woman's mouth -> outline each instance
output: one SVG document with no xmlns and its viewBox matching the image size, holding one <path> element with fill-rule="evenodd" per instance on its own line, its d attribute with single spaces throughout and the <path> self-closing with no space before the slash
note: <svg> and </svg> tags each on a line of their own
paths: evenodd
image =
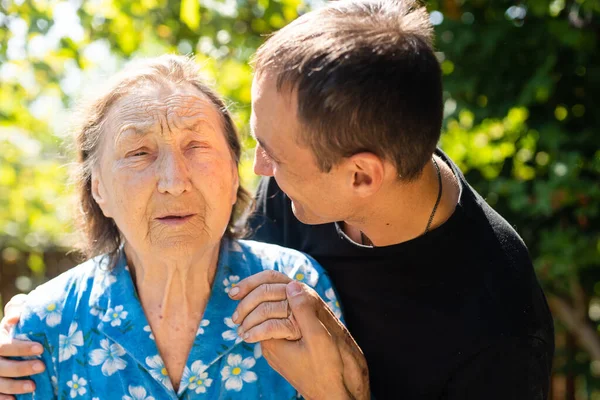
<svg viewBox="0 0 600 400">
<path fill-rule="evenodd" d="M 156 220 L 163 224 L 167 225 L 171 225 L 175 226 L 184 224 L 186 223 L 193 218 L 196 214 L 185 214 L 183 215 L 167 215 L 160 217 L 156 218 Z"/>
</svg>

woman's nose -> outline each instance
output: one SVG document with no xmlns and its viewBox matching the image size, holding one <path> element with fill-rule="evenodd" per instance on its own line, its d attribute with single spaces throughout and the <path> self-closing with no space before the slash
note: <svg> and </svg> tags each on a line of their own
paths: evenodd
<svg viewBox="0 0 600 400">
<path fill-rule="evenodd" d="M 164 194 L 168 193 L 172 195 L 178 196 L 191 189 L 190 171 L 183 155 L 179 155 L 174 152 L 168 152 L 161 157 L 161 161 L 157 166 L 157 174 L 159 175 L 158 184 L 158 191 Z"/>
<path fill-rule="evenodd" d="M 254 161 L 253 169 L 256 175 L 263 176 L 273 176 L 273 168 L 272 164 L 268 159 L 264 151 L 258 144 L 255 150 Z"/>
</svg>

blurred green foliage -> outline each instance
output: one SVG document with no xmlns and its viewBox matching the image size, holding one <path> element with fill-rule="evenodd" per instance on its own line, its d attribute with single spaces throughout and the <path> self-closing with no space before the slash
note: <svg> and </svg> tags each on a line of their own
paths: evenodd
<svg viewBox="0 0 600 400">
<path fill-rule="evenodd" d="M 428 3 L 436 29 L 436 50 L 445 78 L 445 124 L 441 145 L 462 168 L 471 184 L 517 228 L 529 247 L 537 272 L 552 306 L 556 301 L 568 314 L 555 313 L 559 330 L 565 329 L 581 340 L 581 327 L 597 331 L 600 314 L 589 306 L 600 302 L 600 118 L 595 108 L 600 89 L 600 54 L 597 47 L 600 36 L 600 3 L 596 0 L 493 0 L 436 0 Z M 79 96 L 133 57 L 158 55 L 167 52 L 194 53 L 219 90 L 229 100 L 247 150 L 241 167 L 243 179 L 249 186 L 256 182 L 251 170 L 253 141 L 247 133 L 251 76 L 248 59 L 267 34 L 282 27 L 317 3 L 305 3 L 300 0 L 92 0 L 88 1 L 0 0 L 0 263 L 9 264 L 25 253 L 32 275 L 44 274 L 44 252 L 71 246 L 70 202 L 65 164 L 72 158 L 61 137 L 68 127 L 69 111 Z M 559 363 L 557 368 L 572 369 L 585 376 L 588 394 L 599 386 L 591 343 L 579 342 L 586 352 L 573 363 Z M 570 321 L 568 311 L 577 318 Z"/>
</svg>

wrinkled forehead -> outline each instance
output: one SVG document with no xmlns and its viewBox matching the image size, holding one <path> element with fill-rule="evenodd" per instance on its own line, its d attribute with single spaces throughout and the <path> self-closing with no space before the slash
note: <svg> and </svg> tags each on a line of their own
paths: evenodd
<svg viewBox="0 0 600 400">
<path fill-rule="evenodd" d="M 204 130 L 208 129 L 223 134 L 224 123 L 222 114 L 208 96 L 190 84 L 183 86 L 147 86 L 136 88 L 118 100 L 108 111 L 104 136 L 112 136 L 116 140 L 121 133 L 131 130 L 141 134 L 153 133 L 165 136 L 174 135 L 183 130 L 195 130 L 201 125 Z"/>
</svg>

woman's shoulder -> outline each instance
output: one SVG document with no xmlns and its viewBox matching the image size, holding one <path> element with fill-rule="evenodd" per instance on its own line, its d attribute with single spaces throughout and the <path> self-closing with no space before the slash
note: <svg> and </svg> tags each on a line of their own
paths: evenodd
<svg viewBox="0 0 600 400">
<path fill-rule="evenodd" d="M 256 273 L 268 269 L 274 270 L 283 273 L 289 277 L 306 283 L 311 286 L 316 286 L 322 276 L 327 275 L 318 262 L 308 255 L 297 250 L 277 245 L 249 240 L 237 240 L 233 245 L 238 245 L 240 250 L 246 254 L 250 262 L 251 273 Z"/>
<path fill-rule="evenodd" d="M 271 269 L 282 273 L 286 275 L 290 278 L 304 283 L 313 288 L 328 305 L 337 317 L 343 321 L 339 302 L 331 281 L 326 271 L 322 268 L 318 262 L 308 255 L 296 250 L 266 243 L 248 240 L 238 240 L 232 242 L 232 251 L 243 254 L 250 269 L 250 274 L 255 274 L 264 270 Z"/>
<path fill-rule="evenodd" d="M 19 326 L 22 332 L 28 330 L 37 331 L 42 330 L 46 331 L 53 330 L 61 331 L 61 325 L 68 325 L 74 318 L 74 314 L 79 306 L 87 306 L 89 295 L 94 285 L 94 281 L 98 276 L 107 274 L 107 257 L 99 256 L 70 269 L 36 288 L 27 295 Z"/>
</svg>

